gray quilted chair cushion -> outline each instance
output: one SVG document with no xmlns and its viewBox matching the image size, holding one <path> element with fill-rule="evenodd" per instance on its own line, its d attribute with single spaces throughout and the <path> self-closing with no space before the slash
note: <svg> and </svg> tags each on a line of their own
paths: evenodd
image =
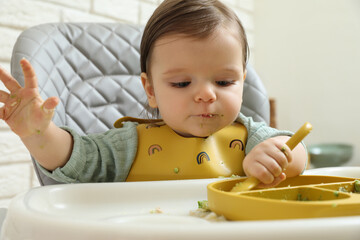
<svg viewBox="0 0 360 240">
<path fill-rule="evenodd" d="M 68 126 L 83 134 L 102 132 L 112 128 L 115 120 L 123 116 L 142 117 L 149 115 L 146 109 L 146 97 L 140 81 L 140 60 L 139 49 L 142 33 L 142 27 L 125 24 L 113 23 L 55 23 L 36 26 L 26 30 L 20 35 L 14 47 L 11 63 L 11 73 L 23 86 L 24 82 L 19 62 L 25 56 L 33 65 L 38 77 L 40 94 L 45 99 L 51 96 L 58 96 L 60 101 L 53 119 L 54 123 L 60 126 Z M 241 110 L 245 115 L 250 116 L 256 121 L 263 121 L 269 124 L 269 101 L 264 87 L 259 77 L 252 68 L 248 66 L 248 73 L 245 81 L 243 106 Z M 34 165 L 41 185 L 45 185 L 57 183 L 42 174 Z"/>
</svg>

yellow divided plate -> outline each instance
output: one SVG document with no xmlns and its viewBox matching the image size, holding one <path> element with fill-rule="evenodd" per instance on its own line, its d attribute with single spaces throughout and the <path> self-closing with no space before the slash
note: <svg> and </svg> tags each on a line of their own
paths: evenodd
<svg viewBox="0 0 360 240">
<path fill-rule="evenodd" d="M 208 204 L 210 209 L 217 214 L 225 216 L 229 220 L 259 220 L 282 219 L 307 218 L 346 216 L 360 215 L 360 193 L 356 193 L 355 186 L 356 178 L 337 177 L 327 176 L 316 176 L 309 175 L 305 176 L 300 176 L 287 179 L 275 188 L 265 189 L 256 189 L 237 193 L 229 192 L 236 184 L 247 179 L 232 179 L 214 182 L 209 184 L 207 188 L 208 196 Z"/>
</svg>

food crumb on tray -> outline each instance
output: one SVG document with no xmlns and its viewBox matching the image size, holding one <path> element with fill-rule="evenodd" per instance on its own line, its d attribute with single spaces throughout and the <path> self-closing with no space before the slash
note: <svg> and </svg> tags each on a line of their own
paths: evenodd
<svg viewBox="0 0 360 240">
<path fill-rule="evenodd" d="M 159 214 L 164 212 L 158 207 L 149 211 L 151 212 L 149 213 L 154 214 Z"/>
<path fill-rule="evenodd" d="M 210 210 L 208 206 L 208 201 L 206 200 L 202 200 L 204 201 L 198 201 L 198 208 L 195 210 L 191 210 L 190 212 L 190 216 L 198 217 L 209 221 L 219 222 L 223 221 L 227 221 L 225 217 L 224 216 L 220 216 Z"/>
</svg>

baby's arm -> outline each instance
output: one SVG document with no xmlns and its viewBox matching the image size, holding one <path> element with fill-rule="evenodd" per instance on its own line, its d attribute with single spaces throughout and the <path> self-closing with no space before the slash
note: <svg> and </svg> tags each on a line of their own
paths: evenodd
<svg viewBox="0 0 360 240">
<path fill-rule="evenodd" d="M 0 102 L 4 103 L 4 106 L 0 108 L 0 119 L 3 119 L 9 126 L 13 132 L 19 136 L 33 157 L 45 168 L 51 171 L 66 164 L 71 154 L 72 150 L 73 140 L 70 134 L 58 127 L 51 121 L 55 108 L 59 102 L 58 98 L 54 97 L 48 98 L 45 102 L 39 95 L 37 79 L 35 72 L 30 63 L 25 58 L 20 61 L 23 70 L 25 82 L 25 86 L 21 87 L 19 83 L 8 73 L 4 69 L 0 68 L 0 79 L 4 84 L 10 93 L 0 90 Z"/>
<path fill-rule="evenodd" d="M 243 165 L 244 170 L 247 176 L 253 176 L 260 180 L 263 183 L 258 187 L 271 187 L 276 185 L 287 178 L 299 175 L 303 171 L 306 164 L 307 156 L 306 150 L 302 144 L 299 144 L 291 151 L 287 145 L 285 144 L 290 137 L 286 136 L 278 136 L 276 137 L 270 138 L 256 145 L 247 155 L 244 160 Z M 285 148 L 285 153 L 280 149 Z"/>
</svg>

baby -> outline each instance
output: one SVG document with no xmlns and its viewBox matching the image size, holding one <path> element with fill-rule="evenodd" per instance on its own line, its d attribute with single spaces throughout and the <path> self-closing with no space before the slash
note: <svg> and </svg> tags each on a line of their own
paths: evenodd
<svg viewBox="0 0 360 240">
<path fill-rule="evenodd" d="M 69 128 L 56 126 L 51 120 L 59 99 L 53 96 L 44 101 L 39 95 L 36 75 L 30 63 L 25 59 L 20 60 L 25 80 L 25 86 L 21 87 L 17 81 L 1 68 L 0 78 L 10 93 L 0 90 L 0 101 L 5 104 L 0 110 L 0 116 L 21 139 L 46 175 L 60 182 L 68 183 L 79 182 L 129 181 L 148 180 L 202 178 L 237 175 L 254 176 L 262 182 L 261 187 L 275 186 L 287 177 L 299 175 L 305 168 L 307 156 L 304 146 L 300 144 L 292 152 L 285 144 L 291 133 L 270 128 L 263 123 L 257 123 L 240 113 L 248 53 L 248 46 L 244 29 L 236 14 L 219 1 L 213 0 L 165 0 L 155 11 L 145 27 L 141 45 L 141 79 L 151 108 L 158 112 L 162 119 L 158 121 L 147 121 L 124 118 L 115 123 L 116 128 L 101 134 L 81 136 Z"/>
</svg>

